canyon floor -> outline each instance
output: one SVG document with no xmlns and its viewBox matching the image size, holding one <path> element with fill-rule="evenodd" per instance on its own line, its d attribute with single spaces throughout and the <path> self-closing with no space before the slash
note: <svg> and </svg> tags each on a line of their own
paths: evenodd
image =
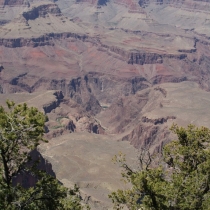
<svg viewBox="0 0 210 210">
<path fill-rule="evenodd" d="M 195 1 L 187 0 L 181 2 L 177 0 L 66 0 L 50 1 L 28 0 L 0 0 L 0 104 L 5 105 L 5 99 L 13 100 L 17 103 L 25 102 L 31 106 L 36 106 L 48 116 L 45 135 L 49 143 L 40 145 L 39 149 L 44 158 L 50 162 L 57 177 L 65 186 L 69 187 L 76 183 L 80 186 L 84 201 L 90 204 L 93 209 L 111 209 L 112 205 L 107 196 L 110 192 L 124 186 L 120 179 L 120 168 L 112 163 L 112 157 L 120 151 L 126 154 L 127 160 L 135 169 L 137 165 L 138 149 L 151 144 L 151 152 L 160 151 L 165 143 L 175 138 L 170 132 L 170 127 L 174 122 L 181 126 L 186 126 L 190 123 L 200 126 L 210 127 L 210 22 L 210 0 Z"/>
</svg>

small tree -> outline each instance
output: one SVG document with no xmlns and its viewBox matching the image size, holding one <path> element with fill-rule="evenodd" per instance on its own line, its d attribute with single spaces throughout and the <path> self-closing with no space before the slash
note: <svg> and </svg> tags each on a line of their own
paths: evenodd
<svg viewBox="0 0 210 210">
<path fill-rule="evenodd" d="M 187 129 L 173 125 L 171 129 L 173 133 L 177 134 L 178 140 L 172 141 L 164 147 L 162 157 L 158 165 L 152 164 L 157 157 L 149 155 L 151 153 L 143 153 L 147 156 L 140 156 L 140 160 L 141 166 L 139 171 L 132 171 L 125 162 L 123 158 L 117 158 L 117 162 L 119 162 L 124 169 L 123 175 L 126 179 L 126 180 L 132 184 L 132 188 L 128 190 L 119 190 L 109 195 L 115 205 L 115 209 L 123 209 L 124 205 L 133 210 L 143 208 L 141 209 L 170 210 L 192 210 L 197 209 L 205 210 L 210 209 L 210 130 L 204 127 L 198 128 L 190 124 Z"/>
<path fill-rule="evenodd" d="M 74 189 L 69 191 L 64 187 L 53 177 L 38 169 L 36 161 L 32 161 L 30 154 L 31 151 L 37 148 L 41 141 L 44 141 L 43 137 L 44 131 L 44 125 L 46 117 L 34 107 L 29 108 L 26 104 L 15 105 L 15 103 L 7 100 L 8 113 L 1 105 L 0 110 L 0 209 L 9 210 L 39 210 L 70 209 L 78 210 L 82 209 L 80 202 L 80 198 L 78 194 L 78 188 L 75 187 Z M 28 172 L 37 179 L 36 185 L 27 189 L 22 187 L 20 184 L 14 185 L 12 183 L 13 178 L 21 171 L 26 171 Z"/>
</svg>

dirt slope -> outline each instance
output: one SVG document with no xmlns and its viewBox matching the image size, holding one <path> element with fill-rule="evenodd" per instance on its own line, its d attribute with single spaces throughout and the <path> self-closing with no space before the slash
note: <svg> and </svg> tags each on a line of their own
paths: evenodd
<svg viewBox="0 0 210 210">
<path fill-rule="evenodd" d="M 49 144 L 40 146 L 40 151 L 52 162 L 52 166 L 58 178 L 68 187 L 75 181 L 81 186 L 84 198 L 96 209 L 108 209 L 111 204 L 106 197 L 108 192 L 119 187 L 119 171 L 110 164 L 111 156 L 117 153 L 119 149 L 128 154 L 129 159 L 134 159 L 133 153 L 134 147 L 139 148 L 152 142 L 152 150 L 160 151 L 164 143 L 174 138 L 169 132 L 169 128 L 173 122 L 185 126 L 190 123 L 209 127 L 210 75 L 210 1 L 146 0 L 62 0 L 46 2 L 34 0 L 6 0 L 0 2 L 0 81 L 1 105 L 8 98 L 14 100 L 18 103 L 25 102 L 37 107 L 48 115 L 49 120 L 46 124 L 46 137 L 51 140 Z"/>
</svg>

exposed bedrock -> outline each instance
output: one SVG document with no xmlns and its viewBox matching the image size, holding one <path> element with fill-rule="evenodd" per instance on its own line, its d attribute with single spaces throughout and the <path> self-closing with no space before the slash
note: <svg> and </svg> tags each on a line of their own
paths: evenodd
<svg viewBox="0 0 210 210">
<path fill-rule="evenodd" d="M 168 54 L 154 53 L 144 50 L 140 51 L 136 50 L 135 51 L 134 53 L 133 50 L 125 50 L 121 48 L 114 46 L 101 45 L 104 47 L 117 54 L 121 56 L 123 60 L 124 60 L 129 64 L 140 64 L 138 65 L 150 64 L 163 63 L 163 59 L 165 58 L 181 60 L 187 58 L 187 54 L 182 53 L 180 54 Z"/>
<path fill-rule="evenodd" d="M 0 72 L 4 69 L 3 65 L 0 65 Z"/>
<path fill-rule="evenodd" d="M 101 101 L 111 103 L 116 100 L 119 96 L 127 96 L 131 94 L 135 94 L 138 90 L 141 90 L 146 88 L 150 86 L 150 84 L 144 77 L 138 76 L 140 77 L 127 78 L 123 78 L 101 74 L 95 73 L 89 73 L 84 77 L 87 84 L 91 91 L 96 97 L 99 101 Z"/>
<path fill-rule="evenodd" d="M 134 95 L 132 95 L 119 99 L 109 107 L 96 116 L 101 121 L 103 126 L 107 128 L 106 132 L 113 134 L 120 134 L 119 139 L 129 141 L 137 148 L 150 144 L 152 144 L 152 150 L 159 150 L 165 142 L 171 140 L 176 137 L 171 136 L 172 134 L 169 129 L 174 122 L 181 126 L 186 126 L 190 123 L 200 126 L 203 125 L 209 127 L 209 121 L 208 111 L 209 103 L 209 93 L 199 88 L 199 85 L 193 82 L 185 81 L 178 84 L 176 83 L 166 83 L 139 91 Z"/>
<path fill-rule="evenodd" d="M 188 53 L 190 54 L 195 53 L 195 50 L 186 51 L 184 50 L 179 50 L 179 53 L 174 54 L 170 53 L 171 54 L 163 53 L 154 53 L 147 50 L 129 50 L 121 48 L 114 46 L 105 45 L 99 42 L 97 38 L 95 37 L 91 37 L 85 34 L 81 34 L 69 32 L 64 32 L 62 33 L 49 33 L 38 37 L 26 38 L 0 38 L 0 46 L 3 46 L 9 48 L 23 47 L 28 46 L 26 47 L 50 46 L 54 46 L 55 44 L 55 40 L 64 40 L 70 38 L 68 39 L 78 40 L 84 42 L 89 42 L 93 44 L 93 45 L 97 45 L 100 50 L 106 50 L 108 54 L 108 55 L 116 57 L 116 55 L 120 55 L 117 58 L 128 63 L 129 64 L 137 64 L 141 65 L 148 64 L 159 64 L 163 63 L 164 59 L 168 59 L 183 60 L 187 58 L 188 58 Z M 202 41 L 201 44 L 202 46 Z"/>
<path fill-rule="evenodd" d="M 62 91 L 62 93 L 65 97 L 73 99 L 77 103 L 83 106 L 86 111 L 96 114 L 100 112 L 101 108 L 99 102 L 111 104 L 114 101 L 120 96 L 126 96 L 135 94 L 137 91 L 145 89 L 151 85 L 145 78 L 140 76 L 131 78 L 121 78 L 114 76 L 109 76 L 104 74 L 91 72 L 81 77 L 77 77 L 70 80 L 61 79 L 59 80 L 53 79 L 41 78 L 31 86 L 25 83 L 27 81 L 28 75 L 26 74 L 22 74 L 15 78 L 10 81 L 10 87 L 9 92 L 18 92 L 19 89 L 30 93 L 35 91 L 43 86 L 48 89 Z M 48 113 L 57 105 L 62 98 L 59 95 L 57 102 L 53 102 L 44 108 L 45 112 Z M 6 92 L 6 84 L 4 89 Z"/>
<path fill-rule="evenodd" d="M 22 14 L 24 18 L 28 21 L 29 20 L 35 20 L 35 19 L 40 17 L 44 18 L 47 16 L 45 15 L 52 14 L 58 16 L 62 15 L 61 14 L 61 12 L 58 6 L 54 4 L 44 4 L 40 5 L 36 7 L 32 7 L 32 9 L 26 12 L 25 12 Z"/>
<path fill-rule="evenodd" d="M 89 127 L 89 132 L 91 133 L 100 134 L 104 134 L 105 132 L 103 128 L 102 128 L 100 124 L 97 124 L 91 123 Z"/>
<path fill-rule="evenodd" d="M 185 81 L 187 81 L 187 77 L 185 76 L 181 76 L 165 75 L 158 75 L 154 77 L 150 80 L 153 85 L 158 84 L 164 83 L 167 82 L 177 83 Z"/>
<path fill-rule="evenodd" d="M 50 88 L 54 90 L 57 89 L 57 90 L 61 90 L 65 93 L 66 97 L 69 97 L 79 104 L 84 106 L 85 110 L 95 114 L 99 113 L 101 111 L 101 107 L 98 101 L 102 101 L 106 99 L 110 102 L 114 100 L 119 94 L 127 94 L 132 92 L 132 89 L 136 89 L 141 87 L 136 87 L 140 84 L 133 84 L 133 88 L 131 82 L 129 91 L 127 86 L 123 92 L 121 88 L 115 90 L 115 91 L 110 92 L 111 89 L 116 87 L 116 81 L 119 85 L 122 81 L 117 81 L 116 78 L 110 78 L 103 75 L 101 77 L 97 74 L 92 73 L 94 74 L 89 74 L 83 77 L 80 77 L 73 79 L 69 82 L 64 80 L 59 80 L 61 81 L 55 80 L 51 81 Z M 122 89 L 126 82 L 126 81 L 125 81 L 121 85 Z M 146 85 L 142 84 L 142 88 L 144 87 L 148 87 L 148 85 Z"/>
<path fill-rule="evenodd" d="M 28 1 L 26 0 L 1 0 L 0 3 L 1 6 L 6 6 L 4 5 L 13 6 L 28 6 Z"/>
<path fill-rule="evenodd" d="M 37 178 L 27 170 L 22 169 L 12 180 L 13 184 L 13 185 L 17 185 L 18 183 L 22 185 L 23 187 L 27 188 L 32 187 L 36 184 L 37 180 Z M 39 160 L 38 169 L 45 171 L 49 174 L 54 177 L 56 177 L 56 176 L 52 168 L 52 167 L 51 163 L 50 163 L 43 157 L 39 151 L 35 150 L 31 152 L 30 155 L 32 157 L 32 161 L 26 164 L 30 166 L 32 162 Z"/>
<path fill-rule="evenodd" d="M 159 107 L 162 107 L 161 101 L 167 97 L 167 91 L 163 88 L 157 87 L 152 90 L 149 88 L 144 89 L 146 90 L 139 91 L 133 96 L 131 95 L 120 99 L 115 102 L 108 108 L 96 116 L 98 119 L 102 121 L 102 125 L 106 127 L 106 132 L 113 134 L 120 134 L 123 141 L 129 141 L 134 147 L 139 148 L 147 146 L 150 144 L 152 145 L 152 150 L 160 151 L 164 143 L 169 140 L 169 124 L 175 120 L 176 120 L 176 116 L 154 117 L 151 118 L 143 115 L 143 113 L 149 113 L 153 110 Z"/>
<path fill-rule="evenodd" d="M 172 120 L 177 118 L 174 116 L 168 116 L 164 118 L 165 117 L 154 119 L 150 119 L 144 116 L 143 118 L 142 116 L 142 122 L 147 123 L 151 123 L 155 125 L 160 124 L 166 123 L 168 120 Z"/>
<path fill-rule="evenodd" d="M 165 127 L 156 125 L 150 125 L 140 124 L 137 126 L 132 131 L 132 132 L 122 138 L 123 141 L 130 141 L 130 142 L 133 146 L 137 148 L 146 147 L 151 144 L 150 148 L 154 151 L 160 152 L 164 143 L 168 141 L 170 133 L 168 128 L 166 125 Z"/>
<path fill-rule="evenodd" d="M 53 164 L 53 168 L 61 181 L 65 177 L 64 183 L 77 182 L 71 178 L 77 177 L 80 181 L 87 177 L 87 200 L 92 200 L 92 189 L 98 195 L 98 184 L 91 184 L 89 177 L 89 168 L 93 182 L 104 176 L 109 177 L 106 165 L 102 162 L 103 169 L 99 174 L 92 165 L 93 161 L 104 160 L 112 148 L 116 149 L 111 156 L 118 153 L 118 143 L 138 148 L 151 145 L 153 151 L 160 151 L 164 143 L 172 139 L 169 129 L 173 123 L 186 127 L 190 122 L 196 125 L 210 127 L 209 105 L 209 93 L 204 90 L 210 90 L 210 33 L 209 29 L 210 19 L 210 0 L 197 1 L 189 0 L 85 0 L 56 1 L 61 9 L 54 4 L 35 0 L 30 3 L 36 5 L 26 8 L 27 0 L 0 0 L 0 16 L 2 17 L 0 35 L 0 62 L 5 68 L 0 67 L 0 90 L 2 101 L 6 99 L 6 95 L 13 95 L 20 104 L 21 98 L 31 106 L 35 106 L 44 111 L 49 119 L 46 123 L 46 138 L 50 139 L 47 149 L 52 151 L 47 154 Z M 33 184 L 35 180 L 24 176 L 18 181 Z M 90 163 L 84 162 L 80 170 L 79 164 L 89 156 L 93 156 Z M 110 183 L 100 179 L 100 184 L 110 189 Z M 97 210 L 101 209 L 98 197 L 95 201 Z M 46 91 L 57 94 L 52 97 L 45 93 L 46 89 L 54 91 Z M 106 147 L 108 143 L 111 137 L 110 148 Z M 23 95 L 31 95 L 33 99 L 28 98 Z M 53 140 L 55 149 L 51 150 L 52 144 Z M 82 154 L 82 159 L 78 159 L 78 154 Z M 87 154 L 88 146 L 91 150 Z M 43 159 L 42 164 L 47 165 Z M 116 180 L 114 175 L 111 179 Z"/>
<path fill-rule="evenodd" d="M 95 97 L 91 92 L 91 90 L 89 86 L 86 82 L 84 78 L 79 77 L 74 79 L 73 79 L 69 82 L 68 82 L 65 80 L 52 80 L 50 83 L 50 89 L 57 90 L 62 90 L 66 97 L 69 97 L 79 104 L 84 106 L 85 110 L 92 113 L 92 114 L 96 114 L 100 112 L 101 108 L 101 107 L 98 101 Z"/>
<path fill-rule="evenodd" d="M 106 128 L 107 126 L 107 132 L 111 133 L 112 134 L 117 134 L 125 132 L 128 128 L 129 125 L 129 127 L 133 127 L 132 123 L 136 124 L 135 120 L 139 118 L 139 115 L 141 115 L 142 110 L 148 102 L 149 93 L 146 88 L 144 91 L 143 89 L 141 94 L 137 93 L 134 95 L 126 96 L 119 98 L 112 103 L 111 106 L 104 110 L 96 116 L 96 117 L 104 123 L 102 123 Z"/>
<path fill-rule="evenodd" d="M 11 39 L 1 38 L 0 41 L 0 46 L 9 47 L 7 48 L 25 47 L 23 46 L 32 47 L 44 46 L 47 45 L 54 46 L 54 40 L 61 40 L 69 38 L 75 38 L 73 39 L 89 42 L 90 42 L 94 44 L 98 41 L 96 39 L 92 37 L 88 37 L 87 35 L 83 34 L 77 34 L 69 32 L 64 32 L 66 33 L 52 33 L 46 34 L 36 38 L 17 38 Z M 103 45 L 101 46 L 120 56 L 122 60 L 123 60 L 129 64 L 140 64 L 138 65 L 150 64 L 163 63 L 163 59 L 165 58 L 181 60 L 187 58 L 187 54 L 163 54 L 153 53 L 145 51 L 139 51 L 133 52 L 129 50 L 125 50 L 114 46 L 112 46 Z"/>
<path fill-rule="evenodd" d="M 47 114 L 49 120 L 46 123 L 47 130 L 46 137 L 49 139 L 63 135 L 70 133 L 74 133 L 74 132 L 78 133 L 82 132 L 100 134 L 105 134 L 105 129 L 101 126 L 100 121 L 99 121 L 92 115 L 88 112 L 86 111 L 84 106 L 77 103 L 71 99 L 64 99 L 60 104 L 59 106 L 55 108 L 52 112 Z"/>
<path fill-rule="evenodd" d="M 95 4 L 99 6 L 102 6 L 108 4 L 106 3 L 110 1 L 108 0 L 76 0 L 77 3 L 82 3 L 87 2 L 91 4 L 94 4 L 95 6 Z"/>
<path fill-rule="evenodd" d="M 188 9 L 205 10 L 209 11 L 208 10 L 210 7 L 210 1 L 208 0 L 198 0 L 194 1 L 190 0 L 181 1 L 177 0 L 139 0 L 139 4 L 141 7 L 145 7 L 152 3 L 158 5 L 169 5 L 177 7 L 183 7 L 183 6 L 187 8 Z"/>
<path fill-rule="evenodd" d="M 57 90 L 56 95 L 56 100 L 53 101 L 48 104 L 45 104 L 43 108 L 45 112 L 45 113 L 49 113 L 59 105 L 62 100 L 64 96 L 72 99 L 78 104 L 82 105 L 85 109 L 87 111 L 92 113 L 93 114 L 100 112 L 101 108 L 101 107 L 98 101 L 92 93 L 88 83 L 86 83 L 85 79 L 80 77 L 73 79 L 69 81 L 64 79 L 58 80 L 55 79 L 51 80 L 46 78 L 42 78 L 37 81 L 34 85 L 30 86 L 27 84 L 25 84 L 25 80 L 27 80 L 27 74 L 23 74 L 15 78 L 10 81 L 10 86 L 9 90 L 5 90 L 7 85 L 2 84 L 3 86 L 2 91 L 3 93 L 3 89 L 7 92 L 13 93 L 21 91 L 25 91 L 30 93 L 36 91 L 41 86 L 45 86 L 45 88 L 52 90 Z"/>
<path fill-rule="evenodd" d="M 98 0 L 97 4 L 100 5 L 105 5 L 110 1 L 108 0 Z"/>
<path fill-rule="evenodd" d="M 76 126 L 73 121 L 74 120 L 69 119 L 65 117 L 61 120 L 60 119 L 60 124 L 53 127 L 53 128 L 50 126 L 51 122 L 46 123 L 46 126 L 48 130 L 46 134 L 46 137 L 49 139 L 57 137 L 65 134 L 70 133 L 76 132 Z"/>
<path fill-rule="evenodd" d="M 140 125 L 136 127 L 131 133 L 121 139 L 123 140 L 130 141 L 134 146 L 138 148 L 146 146 L 151 142 L 152 142 L 156 139 L 158 131 L 158 126 L 151 126 L 153 125 L 147 126 Z M 141 140 L 138 139 L 140 138 Z"/>
<path fill-rule="evenodd" d="M 62 92 L 60 91 L 58 91 L 53 94 L 54 95 L 56 96 L 56 99 L 48 104 L 45 104 L 43 107 L 45 113 L 49 113 L 54 109 L 59 106 L 60 103 L 64 97 Z"/>
<path fill-rule="evenodd" d="M 88 39 L 88 36 L 84 34 L 77 34 L 69 32 L 64 32 L 66 33 L 52 33 L 46 34 L 36 38 L 0 38 L 0 46 L 4 46 L 10 48 L 22 47 L 26 46 L 31 47 L 35 47 L 49 45 L 53 46 L 54 44 L 53 40 L 51 39 L 57 39 L 74 38 L 84 41 L 84 40 Z"/>
<path fill-rule="evenodd" d="M 76 127 L 73 121 L 74 120 L 71 120 L 67 118 L 63 118 L 60 122 L 61 124 L 65 129 L 70 131 L 73 132 L 75 131 Z"/>
<path fill-rule="evenodd" d="M 171 54 L 162 54 L 164 55 L 154 53 L 140 52 L 136 52 L 134 53 L 130 53 L 128 63 L 131 64 L 139 64 L 141 65 L 146 64 L 163 63 L 163 58 L 174 58 L 178 60 L 181 60 L 186 58 L 188 56 L 185 54 L 179 54 L 175 55 Z"/>
</svg>

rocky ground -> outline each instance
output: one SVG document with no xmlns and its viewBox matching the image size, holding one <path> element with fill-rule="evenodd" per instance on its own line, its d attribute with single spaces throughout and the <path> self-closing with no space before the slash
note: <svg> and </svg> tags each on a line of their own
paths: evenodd
<svg viewBox="0 0 210 210">
<path fill-rule="evenodd" d="M 193 1 L 163 0 L 60 0 L 56 1 L 20 0 L 0 0 L 0 81 L 1 105 L 8 98 L 14 100 L 18 103 L 24 102 L 37 107 L 48 115 L 49 120 L 46 124 L 46 138 L 51 139 L 49 144 L 40 146 L 41 154 L 52 163 L 52 168 L 59 179 L 67 186 L 76 181 L 80 186 L 86 199 L 97 209 L 107 209 L 112 205 L 105 198 L 108 192 L 119 187 L 119 169 L 115 171 L 111 163 L 111 156 L 121 150 L 132 160 L 136 157 L 133 151 L 152 142 L 151 150 L 159 151 L 165 142 L 170 141 L 173 137 L 169 131 L 171 124 L 175 123 L 184 126 L 190 123 L 209 127 L 210 83 L 210 0 Z"/>
</svg>

